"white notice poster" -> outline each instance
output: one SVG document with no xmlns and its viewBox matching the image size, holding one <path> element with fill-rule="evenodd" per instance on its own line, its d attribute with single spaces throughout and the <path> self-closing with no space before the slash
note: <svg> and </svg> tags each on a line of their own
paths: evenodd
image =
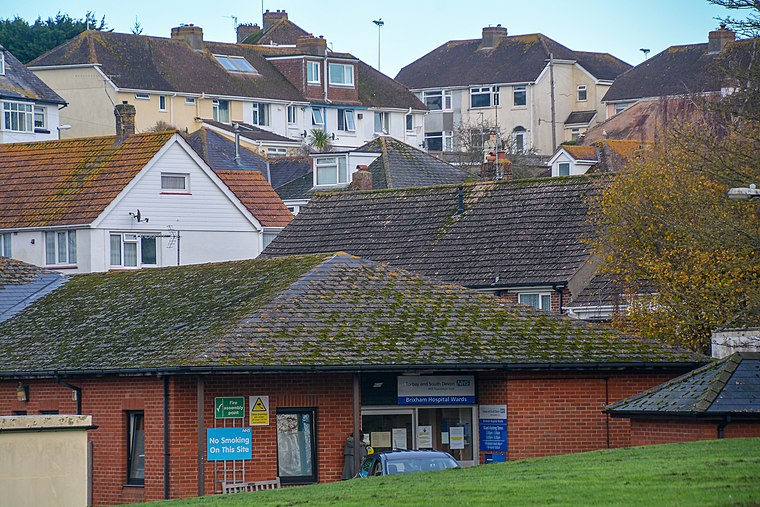
<svg viewBox="0 0 760 507">
<path fill-rule="evenodd" d="M 429 448 L 433 448 L 432 430 L 432 426 L 418 426 L 417 431 L 417 441 L 419 449 Z"/>
<path fill-rule="evenodd" d="M 407 442 L 407 433 L 406 428 L 392 428 L 393 448 L 396 449 L 408 449 Z"/>
<path fill-rule="evenodd" d="M 450 427 L 450 449 L 464 449 L 464 427 Z"/>
<path fill-rule="evenodd" d="M 391 448 L 391 432 L 371 432 L 370 437 L 371 446 L 379 448 Z"/>
</svg>

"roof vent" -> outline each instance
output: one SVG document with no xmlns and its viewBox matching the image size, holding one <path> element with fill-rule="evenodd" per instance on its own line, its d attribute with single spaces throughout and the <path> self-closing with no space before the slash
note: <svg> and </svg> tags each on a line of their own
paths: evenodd
<svg viewBox="0 0 760 507">
<path fill-rule="evenodd" d="M 499 42 L 507 37 L 507 29 L 499 24 L 495 27 L 484 27 L 482 30 L 482 40 L 479 49 L 486 48 L 494 48 Z"/>
</svg>

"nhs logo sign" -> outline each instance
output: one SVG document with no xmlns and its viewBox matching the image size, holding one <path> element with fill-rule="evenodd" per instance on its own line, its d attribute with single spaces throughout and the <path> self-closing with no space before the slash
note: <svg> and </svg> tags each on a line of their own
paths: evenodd
<svg viewBox="0 0 760 507">
<path fill-rule="evenodd" d="M 398 405 L 449 405 L 476 404 L 474 376 L 398 376 Z"/>
</svg>

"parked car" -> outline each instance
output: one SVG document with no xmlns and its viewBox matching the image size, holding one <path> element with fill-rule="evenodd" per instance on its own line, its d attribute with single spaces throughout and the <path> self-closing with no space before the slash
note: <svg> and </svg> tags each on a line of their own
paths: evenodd
<svg viewBox="0 0 760 507">
<path fill-rule="evenodd" d="M 439 470 L 459 467 L 458 462 L 448 452 L 429 450 L 394 450 L 375 453 L 365 458 L 357 475 L 359 477 L 402 474 L 415 472 Z"/>
</svg>

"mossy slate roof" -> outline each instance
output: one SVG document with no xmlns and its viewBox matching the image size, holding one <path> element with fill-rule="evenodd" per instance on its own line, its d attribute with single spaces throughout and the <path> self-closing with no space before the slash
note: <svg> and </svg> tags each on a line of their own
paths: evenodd
<svg viewBox="0 0 760 507">
<path fill-rule="evenodd" d="M 0 74 L 0 98 L 27 101 L 31 100 L 40 102 L 56 104 L 66 104 L 65 100 L 29 70 L 9 51 L 0 46 L 0 51 L 4 57 L 4 74 Z"/>
<path fill-rule="evenodd" d="M 705 359 L 694 353 L 523 306 L 513 306 L 492 297 L 428 279 L 381 264 L 342 254 L 332 254 L 244 261 L 78 276 L 22 313 L 0 325 L 0 376 L 62 372 L 105 372 L 186 367 L 204 367 L 254 369 L 375 368 L 426 365 L 455 368 L 476 365 L 527 365 L 595 367 L 611 363 L 650 364 L 699 363 Z"/>
<path fill-rule="evenodd" d="M 318 194 L 274 240 L 263 252 L 264 257 L 342 251 L 471 288 L 501 287 L 516 285 L 566 283 L 590 257 L 589 245 L 583 240 L 594 232 L 587 218 L 590 198 L 598 194 L 606 179 L 598 177 L 571 177 L 464 184 L 464 213 L 457 216 L 459 185 L 384 190 L 369 192 L 341 192 Z"/>
<path fill-rule="evenodd" d="M 760 417 L 760 352 L 737 352 L 718 362 L 712 363 L 642 393 L 610 405 L 604 410 L 614 415 L 624 416 L 639 415 L 666 416 L 698 416 L 705 417 L 729 414 L 752 414 Z"/>
<path fill-rule="evenodd" d="M 67 276 L 54 272 L 20 261 L 0 256 L 0 322 L 10 318 L 32 304 L 41 297 L 55 290 L 67 281 Z"/>
</svg>

